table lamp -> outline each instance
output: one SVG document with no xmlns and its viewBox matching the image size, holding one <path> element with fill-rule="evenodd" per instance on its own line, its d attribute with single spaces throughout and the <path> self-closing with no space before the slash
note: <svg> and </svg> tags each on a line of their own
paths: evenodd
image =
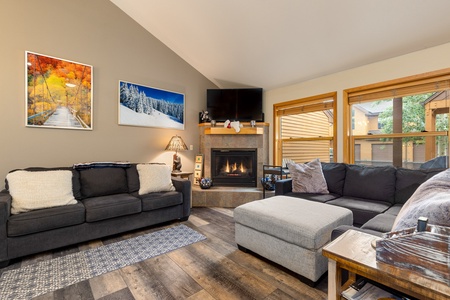
<svg viewBox="0 0 450 300">
<path fill-rule="evenodd" d="M 173 172 L 177 172 L 175 173 L 181 172 L 181 166 L 182 168 L 181 159 L 177 153 L 179 151 L 188 150 L 187 146 L 186 145 L 180 136 L 177 135 L 172 137 L 165 149 L 167 151 L 175 151 L 175 153 L 173 156 Z"/>
</svg>

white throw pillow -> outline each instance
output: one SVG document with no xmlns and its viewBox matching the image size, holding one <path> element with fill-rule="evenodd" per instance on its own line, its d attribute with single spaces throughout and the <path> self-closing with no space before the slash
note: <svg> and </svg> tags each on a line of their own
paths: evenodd
<svg viewBox="0 0 450 300">
<path fill-rule="evenodd" d="M 428 218 L 428 224 L 444 226 L 450 226 L 450 169 L 448 169 L 432 177 L 420 185 L 414 193 L 402 207 L 394 222 L 392 231 L 397 231 L 414 227 L 416 227 L 418 218 L 423 216 Z"/>
<path fill-rule="evenodd" d="M 45 171 L 24 171 L 20 170 L 7 174 L 6 178 L 8 182 L 9 190 L 12 197 L 12 202 L 11 213 L 16 214 L 33 210 L 46 208 L 74 204 L 78 203 L 74 197 L 72 187 L 72 172 L 67 170 Z"/>
<path fill-rule="evenodd" d="M 310 193 L 329 194 L 326 181 L 324 177 L 321 164 L 319 159 L 315 159 L 310 162 L 305 164 L 297 163 L 299 164 L 291 163 L 287 163 L 288 168 L 292 179 L 292 191 L 298 193 Z"/>
<path fill-rule="evenodd" d="M 137 164 L 137 172 L 138 170 L 140 184 L 139 195 L 141 195 L 153 192 L 174 191 L 175 189 L 172 183 L 171 174 L 171 167 L 167 165 L 157 164 Z"/>
</svg>

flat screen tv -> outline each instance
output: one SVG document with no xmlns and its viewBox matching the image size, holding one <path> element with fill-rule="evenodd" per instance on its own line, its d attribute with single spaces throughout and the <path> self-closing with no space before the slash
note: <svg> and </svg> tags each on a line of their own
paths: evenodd
<svg viewBox="0 0 450 300">
<path fill-rule="evenodd" d="M 215 120 L 218 122 L 223 122 L 227 120 L 234 121 L 247 122 L 253 120 L 260 122 L 264 122 L 263 103 L 262 105 L 263 92 L 263 88 L 244 88 L 240 89 L 207 89 L 207 109 L 211 120 Z"/>
</svg>

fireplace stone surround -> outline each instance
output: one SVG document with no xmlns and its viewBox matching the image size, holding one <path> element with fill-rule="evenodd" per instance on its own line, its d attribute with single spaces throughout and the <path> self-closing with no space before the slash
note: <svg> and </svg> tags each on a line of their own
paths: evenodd
<svg viewBox="0 0 450 300">
<path fill-rule="evenodd" d="M 262 177 L 263 173 L 263 165 L 269 163 L 269 123 L 261 122 L 256 123 L 256 127 L 252 128 L 249 122 L 242 122 L 243 127 L 238 134 L 233 128 L 224 128 L 222 123 L 217 123 L 215 127 L 211 127 L 211 123 L 203 123 L 199 124 L 200 147 L 200 153 L 204 155 L 203 176 L 211 178 L 211 149 L 215 148 L 232 149 L 256 149 L 257 153 L 257 187 L 218 187 L 214 186 L 210 189 L 206 190 L 202 190 L 197 186 L 193 186 L 192 193 L 192 206 L 205 206 L 234 207 L 255 200 L 262 199 L 262 187 L 259 181 Z"/>
</svg>

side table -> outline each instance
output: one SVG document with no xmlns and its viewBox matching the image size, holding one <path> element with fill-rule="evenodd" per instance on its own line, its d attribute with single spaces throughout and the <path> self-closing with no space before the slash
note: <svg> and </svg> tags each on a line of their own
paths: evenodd
<svg viewBox="0 0 450 300">
<path fill-rule="evenodd" d="M 189 177 L 189 176 L 193 174 L 193 172 L 172 172 L 171 174 L 172 176 L 186 179 L 190 180 Z"/>
<path fill-rule="evenodd" d="M 322 249 L 322 254 L 329 259 L 328 266 L 328 299 L 333 300 L 340 299 L 342 291 L 355 281 L 356 275 L 360 275 L 368 279 L 394 289 L 405 294 L 419 299 L 430 300 L 439 300 L 450 299 L 450 287 L 443 283 L 426 278 L 420 274 L 406 268 L 402 268 L 376 261 L 376 250 L 371 246 L 371 242 L 380 237 L 353 230 L 349 230 L 327 245 Z M 342 273 L 342 269 L 349 270 L 349 280 L 341 287 Z"/>
<path fill-rule="evenodd" d="M 286 179 L 287 179 L 289 175 L 289 170 L 286 168 L 281 167 L 283 166 L 267 165 L 263 165 L 263 181 L 266 177 L 266 175 L 279 175 L 281 180 L 282 180 L 284 175 Z M 264 184 L 263 187 L 263 200 L 266 196 L 266 190 Z"/>
</svg>

